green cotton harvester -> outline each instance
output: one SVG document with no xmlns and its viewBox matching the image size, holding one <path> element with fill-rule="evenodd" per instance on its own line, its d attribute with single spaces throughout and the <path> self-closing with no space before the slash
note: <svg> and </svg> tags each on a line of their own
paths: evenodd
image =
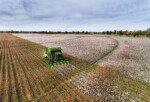
<svg viewBox="0 0 150 102">
<path fill-rule="evenodd" d="M 48 48 L 48 46 L 45 50 L 45 51 L 44 55 L 48 62 L 49 63 L 47 63 L 49 67 L 60 65 L 67 64 L 69 63 L 69 61 L 65 59 L 64 58 L 62 54 L 61 48 L 60 47 L 54 48 Z"/>
</svg>

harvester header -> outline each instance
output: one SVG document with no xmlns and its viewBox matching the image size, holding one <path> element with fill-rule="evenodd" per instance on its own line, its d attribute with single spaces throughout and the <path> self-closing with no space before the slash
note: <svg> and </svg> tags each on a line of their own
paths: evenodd
<svg viewBox="0 0 150 102">
<path fill-rule="evenodd" d="M 62 54 L 62 53 L 61 49 L 62 51 L 61 47 L 52 48 L 46 47 L 45 52 L 45 54 L 44 55 L 48 62 L 48 66 L 50 67 L 58 65 L 67 64 L 69 63 L 69 61 L 65 59 L 64 58 Z"/>
</svg>

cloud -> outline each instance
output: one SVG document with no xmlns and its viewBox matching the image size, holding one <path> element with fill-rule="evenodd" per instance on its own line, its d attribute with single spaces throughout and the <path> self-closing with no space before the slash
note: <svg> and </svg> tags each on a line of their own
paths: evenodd
<svg viewBox="0 0 150 102">
<path fill-rule="evenodd" d="M 150 26 L 147 25 L 150 21 L 150 4 L 149 0 L 41 0 L 1 0 L 0 3 L 0 26 L 1 24 L 0 30 L 12 30 L 10 29 L 19 30 L 63 30 L 61 31 L 70 30 L 80 30 L 95 31 L 112 30 L 116 29 L 129 30 L 145 29 Z"/>
</svg>

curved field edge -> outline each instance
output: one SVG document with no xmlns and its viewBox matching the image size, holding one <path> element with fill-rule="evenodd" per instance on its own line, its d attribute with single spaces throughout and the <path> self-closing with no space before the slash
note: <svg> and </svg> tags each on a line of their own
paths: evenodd
<svg viewBox="0 0 150 102">
<path fill-rule="evenodd" d="M 150 94 L 150 85 L 148 84 L 135 79 L 133 79 L 122 74 L 117 71 L 114 71 L 114 70 L 102 67 L 100 67 L 97 65 L 93 63 L 88 62 L 84 60 L 82 60 L 78 58 L 71 56 L 67 54 L 64 54 L 64 56 L 68 58 L 71 64 L 83 70 L 84 71 L 92 72 L 101 77 L 103 77 L 107 79 L 115 85 L 119 87 L 122 90 L 141 100 L 145 101 L 149 101 L 150 99 L 149 100 Z M 107 53 L 103 56 L 104 57 L 110 54 L 112 52 L 109 52 Z M 44 47 L 45 49 L 44 45 L 41 50 L 44 51 Z M 101 60 L 102 58 L 102 57 L 100 58 Z"/>
<path fill-rule="evenodd" d="M 66 56 L 69 60 L 71 64 L 83 70 L 88 72 L 92 72 L 100 77 L 101 77 L 105 78 L 111 82 L 112 82 L 112 84 L 119 87 L 122 91 L 127 92 L 134 97 L 138 99 L 144 101 L 148 101 L 146 102 L 150 101 L 150 84 L 136 79 L 131 78 L 123 74 L 118 71 L 108 68 L 104 67 L 101 67 L 97 65 L 94 62 L 94 64 L 84 60 L 82 60 L 78 58 L 71 56 L 67 54 L 64 54 L 64 56 Z M 112 52 L 110 52 L 105 55 L 108 55 Z M 117 48 L 116 46 L 115 50 Z M 105 57 L 104 55 L 103 59 Z"/>
<path fill-rule="evenodd" d="M 115 51 L 118 47 L 119 43 L 116 39 L 111 38 L 109 39 L 113 39 L 115 43 L 115 44 L 112 49 L 105 52 L 99 57 L 92 62 L 94 64 L 95 64 L 99 61 L 104 59 L 102 58 L 106 58 L 105 57 L 110 55 L 110 54 L 114 52 L 114 49 Z"/>
<path fill-rule="evenodd" d="M 64 35 L 53 35 L 49 34 L 45 35 L 41 34 L 15 34 L 15 35 L 24 39 L 26 39 L 32 42 L 34 42 L 40 44 L 44 46 L 51 47 L 57 47 L 61 46 L 63 50 L 63 52 L 75 57 L 77 57 L 84 60 L 95 63 L 98 59 L 103 57 L 105 54 L 109 52 L 117 45 L 116 40 L 110 37 L 106 36 L 96 36 L 92 35 L 88 36 L 84 35 Z M 60 39 L 59 40 L 59 41 L 56 40 Z M 65 41 L 64 39 L 65 37 Z"/>
</svg>

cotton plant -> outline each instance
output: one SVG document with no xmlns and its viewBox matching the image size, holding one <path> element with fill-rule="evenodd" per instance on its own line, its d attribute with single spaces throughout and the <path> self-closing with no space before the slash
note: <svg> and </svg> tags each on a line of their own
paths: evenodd
<svg viewBox="0 0 150 102">
<path fill-rule="evenodd" d="M 120 72 L 129 76 L 133 78 L 147 82 L 150 82 L 150 76 L 149 78 L 150 68 L 150 46 L 150 42 L 149 38 L 142 38 L 124 37 L 116 37 L 115 39 L 119 42 L 118 49 L 115 50 L 110 56 L 106 57 L 106 59 L 101 61 L 100 63 L 97 63 L 101 66 L 111 68 L 115 70 L 119 70 Z"/>
</svg>

